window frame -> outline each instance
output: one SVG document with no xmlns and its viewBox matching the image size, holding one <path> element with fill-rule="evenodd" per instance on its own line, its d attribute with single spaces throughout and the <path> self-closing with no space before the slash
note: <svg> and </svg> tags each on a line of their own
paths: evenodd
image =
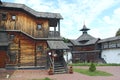
<svg viewBox="0 0 120 80">
<path fill-rule="evenodd" d="M 42 51 L 43 50 L 43 46 L 42 45 L 38 45 L 36 48 L 36 51 Z"/>
<path fill-rule="evenodd" d="M 7 20 L 7 13 L 1 13 L 2 20 L 5 21 Z"/>
<path fill-rule="evenodd" d="M 16 15 L 11 15 L 11 20 L 14 21 L 16 20 Z"/>
<path fill-rule="evenodd" d="M 40 30 L 42 29 L 42 24 L 37 24 L 37 28 L 35 29 Z"/>
</svg>

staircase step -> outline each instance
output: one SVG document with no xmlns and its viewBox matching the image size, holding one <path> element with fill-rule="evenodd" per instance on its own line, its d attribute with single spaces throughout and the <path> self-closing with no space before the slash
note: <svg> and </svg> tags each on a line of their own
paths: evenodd
<svg viewBox="0 0 120 80">
<path fill-rule="evenodd" d="M 68 72 L 64 71 L 62 72 L 53 72 L 56 74 L 63 74 Z"/>
</svg>

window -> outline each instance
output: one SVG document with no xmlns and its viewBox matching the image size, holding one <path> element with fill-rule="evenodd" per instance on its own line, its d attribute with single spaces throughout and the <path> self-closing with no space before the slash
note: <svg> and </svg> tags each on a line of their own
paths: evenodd
<svg viewBox="0 0 120 80">
<path fill-rule="evenodd" d="M 42 51 L 43 47 L 41 46 L 37 46 L 36 50 L 37 48 L 37 51 Z"/>
<path fill-rule="evenodd" d="M 10 36 L 10 40 L 13 40 L 15 36 L 12 34 Z"/>
<path fill-rule="evenodd" d="M 16 15 L 12 15 L 11 18 L 14 22 L 16 19 Z"/>
<path fill-rule="evenodd" d="M 41 30 L 42 29 L 42 25 L 40 24 L 37 25 L 37 30 Z"/>
<path fill-rule="evenodd" d="M 2 20 L 7 20 L 7 14 L 6 13 L 2 13 Z"/>
</svg>

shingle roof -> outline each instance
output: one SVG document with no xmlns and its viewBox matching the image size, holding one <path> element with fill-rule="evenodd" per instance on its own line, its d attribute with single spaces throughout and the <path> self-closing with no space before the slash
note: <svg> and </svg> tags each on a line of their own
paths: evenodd
<svg viewBox="0 0 120 80">
<path fill-rule="evenodd" d="M 78 41 L 88 40 L 97 39 L 95 38 L 90 35 L 86 33 L 83 33 L 79 38 L 78 37 L 76 41 L 77 41 L 80 42 Z"/>
<path fill-rule="evenodd" d="M 3 2 L 1 6 L 0 4 L 0 7 L 11 8 L 22 9 L 37 17 L 44 18 L 51 18 L 62 19 L 62 16 L 58 13 L 42 12 L 38 12 L 30 8 L 23 4 L 13 3 Z"/>
<path fill-rule="evenodd" d="M 69 40 L 76 46 L 82 46 L 94 44 L 100 39 L 98 38 L 94 38 L 96 39 L 92 39 L 87 42 L 83 44 L 76 40 Z"/>
<path fill-rule="evenodd" d="M 62 41 L 47 41 L 48 45 L 49 45 L 50 49 L 56 50 L 57 49 L 69 49 L 69 47 Z"/>
<path fill-rule="evenodd" d="M 104 39 L 102 39 L 97 43 L 101 43 L 111 41 L 120 40 L 120 36 L 115 36 L 117 37 L 112 37 Z"/>
</svg>

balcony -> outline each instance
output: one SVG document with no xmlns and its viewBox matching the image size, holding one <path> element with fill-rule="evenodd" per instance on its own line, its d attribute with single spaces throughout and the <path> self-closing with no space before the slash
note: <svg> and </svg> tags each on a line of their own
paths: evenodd
<svg viewBox="0 0 120 80">
<path fill-rule="evenodd" d="M 48 38 L 59 38 L 60 36 L 60 35 L 59 31 L 49 31 Z"/>
</svg>

